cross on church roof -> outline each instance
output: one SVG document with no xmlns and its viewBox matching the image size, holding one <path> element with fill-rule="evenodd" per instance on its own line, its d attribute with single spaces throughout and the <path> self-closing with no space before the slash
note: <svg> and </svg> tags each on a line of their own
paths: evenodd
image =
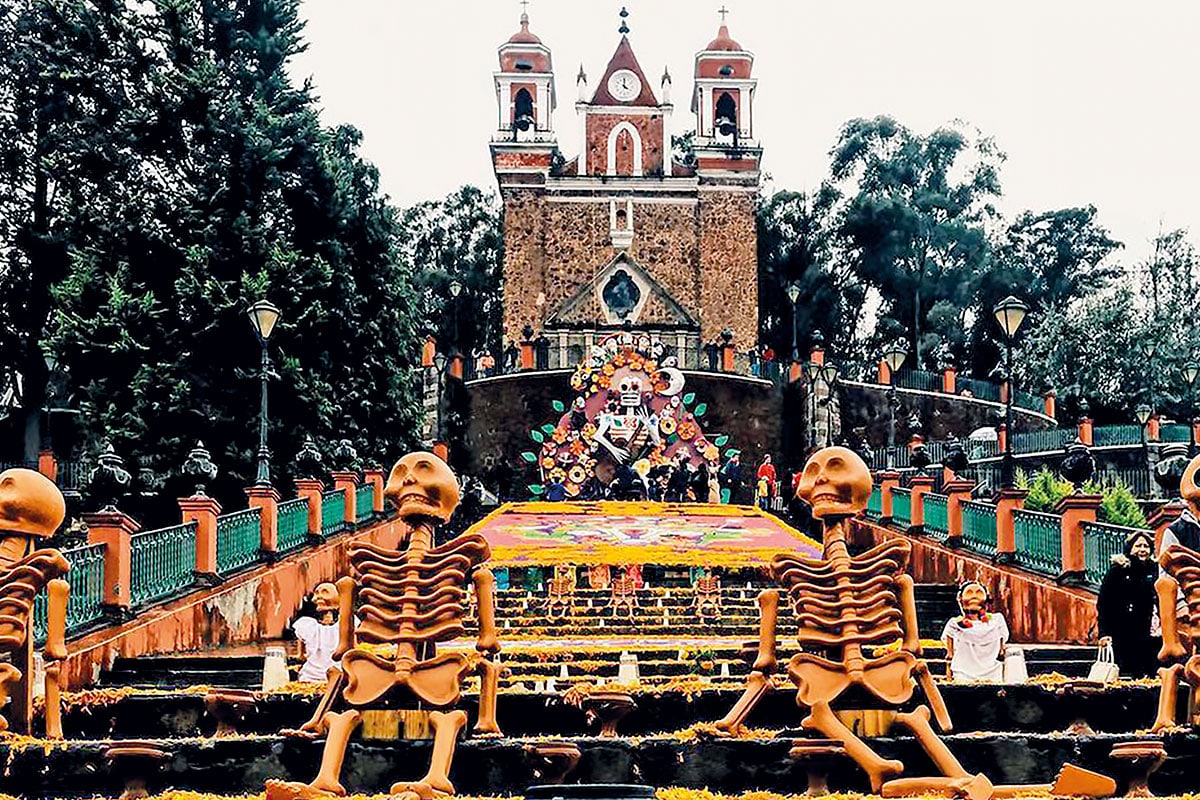
<svg viewBox="0 0 1200 800">
<path fill-rule="evenodd" d="M 524 22 L 528 20 L 528 10 L 529 0 L 520 0 L 520 4 L 522 7 L 521 20 Z"/>
<path fill-rule="evenodd" d="M 723 5 L 717 12 L 721 15 L 721 22 L 724 23 L 726 19 L 726 15 L 729 13 L 727 8 Z"/>
<path fill-rule="evenodd" d="M 626 19 L 630 14 L 624 6 L 620 9 L 619 15 L 621 18 L 621 23 L 617 31 L 623 35 L 628 34 L 630 30 L 626 23 Z"/>
</svg>

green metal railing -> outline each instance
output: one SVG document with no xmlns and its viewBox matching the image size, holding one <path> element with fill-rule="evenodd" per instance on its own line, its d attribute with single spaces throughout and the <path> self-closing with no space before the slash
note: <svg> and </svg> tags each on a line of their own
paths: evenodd
<svg viewBox="0 0 1200 800">
<path fill-rule="evenodd" d="M 1059 575 L 1062 571 L 1062 549 L 1061 518 L 1056 515 L 1016 508 L 1013 513 L 1014 535 L 1014 559 L 1016 563 L 1031 570 L 1054 576 Z"/>
<path fill-rule="evenodd" d="M 1014 437 L 1014 453 L 1054 452 L 1063 450 L 1076 437 L 1076 431 L 1072 429 L 1052 429 L 1048 430 L 1017 433 Z"/>
<path fill-rule="evenodd" d="M 924 520 L 923 524 L 925 533 L 936 539 L 943 540 L 948 536 L 948 496 L 927 491 L 923 496 L 923 510 Z"/>
<path fill-rule="evenodd" d="M 304 545 L 308 538 L 308 522 L 309 506 L 306 498 L 298 498 L 280 503 L 277 508 L 277 519 L 278 525 L 277 548 L 278 552 L 286 552 Z"/>
<path fill-rule="evenodd" d="M 938 373 L 929 372 L 920 370 L 902 370 L 895 375 L 894 382 L 897 387 L 933 392 L 941 392 L 943 385 L 942 376 Z"/>
<path fill-rule="evenodd" d="M 356 490 L 355 508 L 356 510 L 356 523 L 360 524 L 372 517 L 374 512 L 374 485 L 369 483 L 359 486 Z"/>
<path fill-rule="evenodd" d="M 1036 411 L 1043 411 L 1045 406 L 1044 398 L 1034 394 L 1018 390 L 1015 395 L 1014 400 L 1014 406 Z"/>
<path fill-rule="evenodd" d="M 173 595 L 194 582 L 196 562 L 196 537 L 197 523 L 193 522 L 134 534 L 130 538 L 132 560 L 131 565 L 130 598 L 132 607 L 137 608 Z"/>
<path fill-rule="evenodd" d="M 999 403 L 1000 395 L 1000 389 L 999 385 L 971 378 L 956 377 L 956 388 L 959 394 L 968 394 L 974 397 Z"/>
<path fill-rule="evenodd" d="M 345 490 L 335 489 L 322 494 L 321 535 L 328 536 L 338 533 L 345 527 Z"/>
<path fill-rule="evenodd" d="M 1083 532 L 1085 575 L 1085 582 L 1093 588 L 1098 588 L 1111 564 L 1112 557 L 1122 552 L 1127 536 L 1139 529 L 1102 523 L 1085 522 L 1081 524 Z M 1146 531 L 1153 537 L 1153 531 Z"/>
<path fill-rule="evenodd" d="M 1133 425 L 1118 425 L 1097 427 L 1093 429 L 1093 446 L 1138 445 L 1142 440 L 1142 427 L 1133 423 Z"/>
<path fill-rule="evenodd" d="M 874 486 L 868 499 L 866 513 L 869 518 L 878 519 L 882 514 L 882 494 L 880 486 Z"/>
<path fill-rule="evenodd" d="M 997 530 L 996 507 L 988 504 L 975 501 L 963 501 L 962 506 L 963 538 L 965 544 L 972 549 L 985 555 L 995 555 L 997 551 Z"/>
<path fill-rule="evenodd" d="M 906 530 L 911 524 L 911 489 L 896 487 L 892 488 L 892 524 Z"/>
<path fill-rule="evenodd" d="M 245 567 L 258 560 L 261 543 L 261 508 L 255 507 L 217 517 L 217 553 L 216 558 L 218 574 L 223 575 Z"/>
<path fill-rule="evenodd" d="M 66 617 L 66 632 L 69 636 L 90 626 L 103 617 L 104 577 L 104 564 L 105 544 L 96 544 L 63 550 L 62 553 L 71 566 L 66 577 L 70 587 Z M 40 644 L 45 641 L 47 630 L 48 598 L 45 588 L 35 596 L 32 624 L 35 643 Z"/>
<path fill-rule="evenodd" d="M 1161 442 L 1182 443 L 1190 442 L 1189 425 L 1180 423 L 1169 423 L 1160 426 L 1160 438 Z"/>
</svg>

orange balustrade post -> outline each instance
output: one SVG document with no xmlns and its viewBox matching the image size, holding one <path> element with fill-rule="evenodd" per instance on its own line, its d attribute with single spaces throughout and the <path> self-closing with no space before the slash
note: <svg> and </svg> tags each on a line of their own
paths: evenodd
<svg viewBox="0 0 1200 800">
<path fill-rule="evenodd" d="M 1013 511 L 1022 507 L 1028 491 L 1019 489 L 1002 489 L 998 495 L 996 503 L 997 511 L 996 515 L 997 525 L 997 550 L 996 561 L 1003 563 L 1008 563 L 1012 561 L 1015 550 L 1015 530 L 1013 516 Z"/>
<path fill-rule="evenodd" d="M 815 345 L 810 352 L 810 362 L 817 366 L 822 366 L 825 362 L 825 350 L 819 345 Z"/>
<path fill-rule="evenodd" d="M 373 499 L 373 506 L 372 510 L 377 513 L 384 511 L 384 478 L 385 474 L 382 469 L 372 468 L 364 470 L 363 477 L 364 482 L 372 485 L 374 490 Z"/>
<path fill-rule="evenodd" d="M 53 451 L 49 449 L 42 449 L 39 453 L 37 463 L 37 471 L 50 480 L 57 481 L 57 463 Z"/>
<path fill-rule="evenodd" d="M 951 547 L 961 546 L 962 541 L 962 522 L 963 512 L 962 503 L 970 499 L 974 486 L 972 481 L 956 480 L 945 483 L 943 491 L 947 494 L 947 526 L 948 532 L 946 544 Z"/>
<path fill-rule="evenodd" d="M 956 394 L 956 370 L 952 367 L 946 367 L 942 373 L 942 392 L 948 394 Z"/>
<path fill-rule="evenodd" d="M 1160 418 L 1157 414 L 1153 414 L 1147 422 L 1147 441 L 1157 442 L 1161 440 L 1161 425 Z"/>
<path fill-rule="evenodd" d="M 900 476 L 898 472 L 884 470 L 878 473 L 876 479 L 880 487 L 881 497 L 881 524 L 885 525 L 890 524 L 893 513 L 893 499 L 892 490 L 900 484 Z"/>
<path fill-rule="evenodd" d="M 260 529 L 260 551 L 268 560 L 273 558 L 278 550 L 278 503 L 281 495 L 270 485 L 257 484 L 245 489 L 249 508 L 261 508 Z"/>
<path fill-rule="evenodd" d="M 313 536 L 319 536 L 321 531 L 322 505 L 322 493 L 324 489 L 324 485 L 320 480 L 308 478 L 299 478 L 294 481 L 297 497 L 306 498 L 308 505 L 308 533 Z"/>
<path fill-rule="evenodd" d="M 877 383 L 881 385 L 887 385 L 891 383 L 891 374 L 890 369 L 886 361 L 880 360 L 877 366 Z"/>
<path fill-rule="evenodd" d="M 1068 584 L 1082 584 L 1085 576 L 1085 558 L 1083 522 L 1095 522 L 1102 498 L 1098 495 L 1071 495 L 1062 499 L 1054 510 L 1061 515 L 1061 535 L 1062 569 L 1059 581 Z"/>
<path fill-rule="evenodd" d="M 1081 443 L 1089 446 L 1093 446 L 1093 421 L 1088 417 L 1082 417 L 1078 423 L 1078 438 Z"/>
<path fill-rule="evenodd" d="M 1046 391 L 1043 397 L 1044 405 L 1044 412 L 1046 416 L 1053 418 L 1056 416 L 1056 395 L 1055 390 L 1051 389 Z"/>
<path fill-rule="evenodd" d="M 103 573 L 103 605 L 109 610 L 123 616 L 129 611 L 132 569 L 131 536 L 140 530 L 140 525 L 128 515 L 118 510 L 114 510 L 82 515 L 88 527 L 88 543 L 105 545 Z"/>
<path fill-rule="evenodd" d="M 195 521 L 197 525 L 196 532 L 196 561 L 195 570 L 198 576 L 213 578 L 218 574 L 217 561 L 217 518 L 222 508 L 214 498 L 199 494 L 186 498 L 178 499 L 183 523 Z"/>
<path fill-rule="evenodd" d="M 912 478 L 909 483 L 911 490 L 911 501 L 910 532 L 920 534 L 924 532 L 924 495 L 932 490 L 935 482 L 932 476 L 919 475 Z"/>
<path fill-rule="evenodd" d="M 352 527 L 356 522 L 357 517 L 356 510 L 356 490 L 358 486 L 358 474 L 353 471 L 335 471 L 330 474 L 334 481 L 334 489 L 343 490 L 345 501 L 344 521 Z"/>
<path fill-rule="evenodd" d="M 423 344 L 421 354 L 421 367 L 435 367 L 434 357 L 436 353 L 436 339 L 432 336 L 427 336 Z"/>
<path fill-rule="evenodd" d="M 1005 453 L 1008 449 L 1008 433 L 1006 423 L 1002 423 L 997 426 L 997 453 Z"/>
</svg>

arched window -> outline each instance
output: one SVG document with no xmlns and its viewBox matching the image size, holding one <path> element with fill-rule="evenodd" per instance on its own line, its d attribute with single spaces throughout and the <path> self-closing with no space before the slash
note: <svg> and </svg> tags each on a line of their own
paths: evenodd
<svg viewBox="0 0 1200 800">
<path fill-rule="evenodd" d="M 626 210 L 623 208 L 618 208 L 615 213 L 616 223 L 616 230 L 628 230 L 628 216 Z"/>
<path fill-rule="evenodd" d="M 717 100 L 715 108 L 715 117 L 718 130 L 722 133 L 732 133 L 736 130 L 738 123 L 736 102 L 731 94 L 723 91 Z M 726 119 L 734 130 L 727 131 L 723 129 Z"/>
<path fill-rule="evenodd" d="M 522 128 L 532 126 L 534 119 L 534 104 L 532 96 L 526 88 L 521 88 L 517 93 L 514 100 L 514 123 L 519 124 L 524 119 L 528 119 L 528 125 Z"/>
</svg>

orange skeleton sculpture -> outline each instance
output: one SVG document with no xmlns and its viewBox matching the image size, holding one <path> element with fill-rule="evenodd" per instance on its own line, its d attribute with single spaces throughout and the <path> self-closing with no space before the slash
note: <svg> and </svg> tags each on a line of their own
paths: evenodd
<svg viewBox="0 0 1200 800">
<path fill-rule="evenodd" d="M 921 654 L 913 579 L 904 573 L 910 557 L 910 544 L 902 539 L 891 540 L 852 558 L 846 543 L 851 518 L 864 509 L 873 484 L 867 466 L 853 451 L 833 446 L 819 451 L 808 461 L 796 494 L 812 506 L 814 515 L 825 525 L 823 560 L 785 554 L 775 556 L 771 573 L 792 601 L 798 623 L 801 652 L 789 659 L 786 672 L 797 688 L 797 703 L 810 711 L 801 726 L 838 742 L 869 776 L 873 791 L 886 797 L 928 793 L 966 796 L 974 800 L 1003 796 L 1036 787 L 994 787 L 985 776 L 968 774 L 929 724 L 932 716 L 944 732 L 952 728 L 946 706 Z M 919 685 L 928 704 L 895 716 L 896 722 L 909 729 L 943 775 L 937 778 L 892 778 L 904 771 L 902 762 L 882 758 L 838 719 L 831 706 L 851 687 L 857 687 L 892 709 L 909 703 Z M 779 592 L 767 589 L 758 596 L 761 613 L 758 653 L 743 696 L 717 727 L 735 733 L 760 697 L 773 688 L 771 675 L 776 669 L 775 643 Z M 863 648 L 890 644 L 899 640 L 900 648 L 875 658 Z M 1101 795 L 1112 782 L 1100 775 Z M 1071 768 L 1075 774 L 1092 774 Z"/>
<path fill-rule="evenodd" d="M 556 610 L 561 611 L 561 615 L 565 617 L 570 615 L 577 583 L 574 565 L 567 564 L 555 566 L 554 575 L 549 582 L 547 606 L 547 616 L 554 619 Z"/>
<path fill-rule="evenodd" d="M 721 586 L 720 579 L 712 574 L 710 570 L 705 570 L 704 574 L 698 577 L 694 584 L 695 595 L 694 608 L 697 615 L 703 622 L 715 622 L 721 614 Z"/>
<path fill-rule="evenodd" d="M 609 607 L 613 610 L 614 616 L 618 616 L 623 609 L 631 621 L 635 618 L 637 605 L 637 595 L 636 580 L 626 571 L 613 580 L 610 587 L 611 591 Z"/>
<path fill-rule="evenodd" d="M 1158 711 L 1153 730 L 1162 733 L 1176 725 L 1178 687 L 1181 677 L 1192 689 L 1193 696 L 1200 690 L 1200 650 L 1197 646 L 1200 635 L 1200 552 L 1175 543 L 1167 548 L 1158 557 L 1164 572 L 1155 583 L 1163 641 L 1158 660 L 1164 662 L 1177 662 L 1159 669 L 1161 684 Z M 1188 464 L 1180 484 L 1180 493 L 1194 516 L 1200 509 L 1200 487 L 1196 482 L 1200 461 L 1200 455 Z M 1181 636 L 1189 638 L 1190 647 L 1185 648 Z M 1185 619 L 1179 620 L 1179 611 L 1184 611 Z M 1197 724 L 1194 718 L 1187 720 L 1188 724 Z M 1200 716 L 1193 707 L 1192 714 Z M 1186 610 L 1180 608 L 1180 601 Z"/>
<path fill-rule="evenodd" d="M 60 576 L 67 572 L 69 565 L 57 549 L 36 549 L 38 540 L 52 535 L 65 517 L 65 503 L 57 487 L 40 473 L 25 469 L 10 469 L 0 475 L 0 710 L 16 689 L 14 725 L 18 732 L 29 734 L 32 717 L 32 639 L 30 635 L 34 597 L 45 586 L 48 594 L 48 625 L 46 646 L 46 730 L 48 738 L 61 738 L 59 691 L 60 662 L 66 658 L 65 625 L 69 585 Z M 0 715 L 0 732 L 9 729 L 9 721 Z"/>
<path fill-rule="evenodd" d="M 314 736 L 328 734 L 319 775 L 308 785 L 271 781 L 267 783 L 268 798 L 345 795 L 339 776 L 349 738 L 362 719 L 360 708 L 383 704 L 386 698 L 444 709 L 458 703 L 462 678 L 473 668 L 473 660 L 460 653 L 437 653 L 435 644 L 463 636 L 468 581 L 473 582 L 478 601 L 479 635 L 476 648 L 483 656 L 478 662 L 481 686 L 476 733 L 499 735 L 495 717 L 499 667 L 490 657 L 499 651 L 494 618 L 494 578 L 482 565 L 489 557 L 489 545 L 478 535 L 463 535 L 434 548 L 433 527 L 448 520 L 460 500 L 457 484 L 448 466 L 431 453 L 412 453 L 399 460 L 391 472 L 385 494 L 396 505 L 407 528 L 398 551 L 363 543 L 351 547 L 349 553 L 354 576 L 339 579 L 341 643 L 335 655 L 341 658 L 341 666 L 331 669 L 329 687 L 311 720 L 292 734 Z M 435 711 L 429 717 L 435 740 L 428 774 L 418 782 L 393 784 L 391 793 L 423 800 L 455 793 L 448 776 L 458 734 L 467 721 L 465 711 Z M 389 659 L 356 645 L 356 640 L 375 645 L 395 645 L 395 655 Z M 357 586 L 361 624 L 354 628 L 354 594 Z M 346 710 L 333 711 L 335 702 Z"/>
</svg>

